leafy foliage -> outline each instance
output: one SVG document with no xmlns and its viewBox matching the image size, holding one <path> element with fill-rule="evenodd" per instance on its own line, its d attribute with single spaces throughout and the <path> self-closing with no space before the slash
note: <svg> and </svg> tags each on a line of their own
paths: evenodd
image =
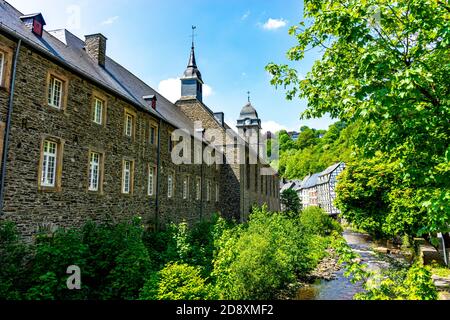
<svg viewBox="0 0 450 320">
<path fill-rule="evenodd" d="M 152 275 L 146 283 L 140 294 L 140 299 L 145 300 L 207 300 L 213 298 L 213 287 L 204 280 L 201 275 L 201 268 L 192 266 L 186 264 L 170 263 L 163 269 L 156 274 Z"/>
<path fill-rule="evenodd" d="M 281 204 L 285 206 L 285 211 L 289 214 L 294 216 L 298 214 L 301 208 L 300 200 L 298 195 L 296 191 L 292 189 L 285 189 L 281 194 Z"/>
<path fill-rule="evenodd" d="M 352 152 L 353 140 L 358 127 L 356 124 L 348 126 L 343 122 L 337 122 L 329 127 L 328 131 L 311 129 L 305 126 L 301 128 L 301 131 L 297 141 L 293 141 L 285 131 L 279 131 L 278 136 L 280 147 L 280 157 L 277 164 L 280 174 L 287 179 L 301 179 L 313 172 L 318 172 L 322 171 L 333 164 L 341 161 L 345 162 L 349 160 Z"/>
<path fill-rule="evenodd" d="M 370 280 L 366 285 L 367 292 L 356 295 L 355 299 L 362 300 L 436 300 L 438 295 L 436 288 L 431 277 L 431 273 L 429 269 L 424 267 L 419 264 L 414 264 L 411 268 L 398 270 L 395 271 L 391 270 L 387 273 L 382 275 L 382 278 L 378 277 Z"/>
<path fill-rule="evenodd" d="M 18 236 L 17 230 L 14 224 L 10 222 L 0 223 L 0 300 L 16 300 L 21 299 L 22 295 L 21 289 L 27 285 L 27 257 L 29 254 L 29 247 L 21 242 Z"/>
<path fill-rule="evenodd" d="M 299 43 L 288 51 L 288 58 L 293 61 L 303 60 L 305 52 L 313 48 L 323 48 L 323 56 L 303 80 L 299 77 L 297 71 L 286 65 L 269 64 L 266 69 L 273 75 L 272 85 L 286 87 L 288 100 L 297 97 L 308 100 L 308 107 L 302 116 L 306 118 L 320 117 L 327 114 L 346 122 L 349 126 L 358 124 L 352 167 L 344 177 L 338 197 L 345 218 L 375 235 L 408 234 L 412 236 L 428 233 L 448 232 L 450 224 L 450 153 L 449 141 L 450 93 L 450 7 L 447 1 L 423 0 L 396 1 L 392 0 L 340 1 L 305 0 L 305 21 L 291 28 L 290 33 Z M 361 172 L 368 172 L 371 184 L 364 184 L 368 180 Z M 381 204 L 379 210 L 375 213 L 375 203 Z M 372 172 L 370 165 L 378 166 Z"/>
<path fill-rule="evenodd" d="M 330 217 L 324 210 L 318 207 L 313 206 L 305 209 L 301 212 L 300 217 L 300 223 L 306 232 L 310 234 L 322 236 L 328 236 L 335 232 L 341 233 L 343 231 L 342 228 L 338 222 Z"/>
<path fill-rule="evenodd" d="M 221 299 L 270 299 L 275 297 L 280 290 L 296 280 L 298 276 L 305 275 L 315 267 L 323 255 L 326 248 L 313 246 L 313 237 L 306 237 L 297 218 L 291 219 L 279 213 L 268 213 L 265 208 L 260 209 L 255 208 L 247 226 L 240 226 L 232 230 L 225 232 L 219 241 L 220 249 L 214 262 L 214 270 L 213 275 Z M 320 251 L 313 254 L 315 250 Z"/>
</svg>

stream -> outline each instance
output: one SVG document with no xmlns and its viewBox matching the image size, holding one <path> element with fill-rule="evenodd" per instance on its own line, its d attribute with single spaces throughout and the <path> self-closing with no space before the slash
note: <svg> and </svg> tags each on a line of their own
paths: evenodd
<svg viewBox="0 0 450 320">
<path fill-rule="evenodd" d="M 344 271 L 342 267 L 341 270 L 336 273 L 336 279 L 330 281 L 318 280 L 313 284 L 301 288 L 298 292 L 296 299 L 299 300 L 352 300 L 355 294 L 362 292 L 363 290 L 362 284 L 353 284 L 348 278 L 344 276 Z M 355 252 L 361 256 L 362 263 L 366 264 L 369 270 L 375 271 L 389 268 L 390 264 L 382 255 L 376 253 L 373 249 L 373 243 L 370 237 L 366 235 L 350 231 L 344 231 L 344 237 L 349 245 Z M 384 255 L 387 258 L 388 255 Z"/>
</svg>

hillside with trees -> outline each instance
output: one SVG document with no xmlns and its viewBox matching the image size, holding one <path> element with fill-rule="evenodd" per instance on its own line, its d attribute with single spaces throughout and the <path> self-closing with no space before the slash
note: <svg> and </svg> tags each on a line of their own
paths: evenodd
<svg viewBox="0 0 450 320">
<path fill-rule="evenodd" d="M 302 179 L 309 174 L 322 171 L 331 165 L 337 162 L 347 162 L 350 158 L 356 130 L 359 126 L 356 124 L 347 125 L 345 122 L 340 121 L 330 126 L 328 130 L 318 130 L 310 128 L 306 126 L 301 127 L 298 139 L 294 141 L 285 130 L 278 132 L 277 136 L 279 143 L 280 156 L 279 161 L 274 163 L 283 177 L 287 179 Z"/>
</svg>

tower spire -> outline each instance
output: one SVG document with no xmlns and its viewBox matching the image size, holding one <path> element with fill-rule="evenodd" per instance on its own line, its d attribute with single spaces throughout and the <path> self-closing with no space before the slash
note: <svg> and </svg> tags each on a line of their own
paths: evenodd
<svg viewBox="0 0 450 320">
<path fill-rule="evenodd" d="M 203 82 L 201 73 L 198 68 L 196 63 L 195 52 L 195 34 L 196 26 L 192 26 L 192 42 L 190 55 L 188 65 L 181 79 L 182 85 L 182 89 L 181 87 L 182 95 L 181 93 L 182 98 L 193 97 L 202 102 L 202 90 Z"/>
<path fill-rule="evenodd" d="M 252 92 L 249 91 L 247 92 L 248 96 L 248 103 L 252 102 L 250 100 L 250 93 Z"/>
</svg>

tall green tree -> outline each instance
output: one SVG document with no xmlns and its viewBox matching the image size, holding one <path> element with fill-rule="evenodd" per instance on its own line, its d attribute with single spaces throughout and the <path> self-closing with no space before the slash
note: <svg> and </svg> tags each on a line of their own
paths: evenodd
<svg viewBox="0 0 450 320">
<path fill-rule="evenodd" d="M 351 221 L 355 216 L 355 209 L 359 208 L 355 222 L 363 225 L 371 219 L 378 223 L 373 232 L 383 235 L 404 234 L 414 235 L 450 230 L 450 150 L 449 146 L 450 118 L 450 6 L 448 0 L 305 0 L 305 20 L 290 29 L 290 34 L 298 40 L 297 45 L 288 51 L 288 58 L 293 61 L 302 60 L 309 49 L 316 48 L 323 49 L 323 57 L 317 61 L 304 79 L 299 77 L 297 71 L 287 65 L 268 64 L 267 69 L 273 76 L 272 84 L 286 88 L 288 99 L 300 98 L 308 100 L 308 107 L 303 114 L 303 118 L 313 118 L 329 114 L 350 124 L 356 122 L 362 123 L 356 139 L 356 156 L 341 180 L 338 192 L 338 201 L 344 216 Z M 382 183 L 374 183 L 360 172 L 383 179 Z M 380 201 L 383 205 L 378 207 L 380 218 L 373 215 Z"/>
</svg>

